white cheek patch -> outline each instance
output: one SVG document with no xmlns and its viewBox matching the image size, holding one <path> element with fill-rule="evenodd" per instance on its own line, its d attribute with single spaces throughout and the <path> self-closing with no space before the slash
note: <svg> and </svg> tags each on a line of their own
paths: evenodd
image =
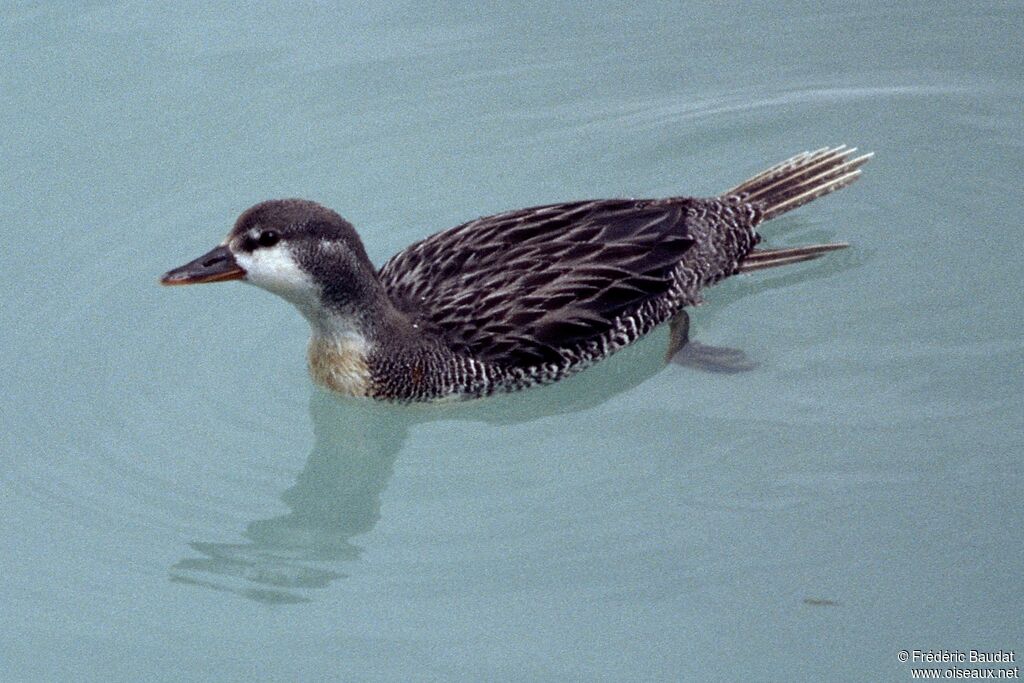
<svg viewBox="0 0 1024 683">
<path fill-rule="evenodd" d="M 235 254 L 236 261 L 246 272 L 245 280 L 297 304 L 304 304 L 316 298 L 316 287 L 312 280 L 295 262 L 287 248 L 280 245 L 268 248 L 260 248 L 250 253 L 240 252 Z"/>
</svg>

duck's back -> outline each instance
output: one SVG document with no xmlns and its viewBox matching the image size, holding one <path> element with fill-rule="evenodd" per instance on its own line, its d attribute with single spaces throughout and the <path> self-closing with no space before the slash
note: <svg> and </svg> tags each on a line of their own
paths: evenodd
<svg viewBox="0 0 1024 683">
<path fill-rule="evenodd" d="M 566 368 L 575 362 L 597 358 L 637 338 L 684 306 L 698 302 L 700 287 L 733 273 L 756 241 L 753 229 L 759 218 L 758 209 L 737 200 L 674 198 L 659 200 L 619 199 L 577 202 L 529 208 L 481 218 L 424 239 L 391 258 L 380 271 L 380 278 L 393 302 L 422 325 L 440 335 L 454 352 L 500 367 L 528 368 L 546 365 Z"/>
</svg>

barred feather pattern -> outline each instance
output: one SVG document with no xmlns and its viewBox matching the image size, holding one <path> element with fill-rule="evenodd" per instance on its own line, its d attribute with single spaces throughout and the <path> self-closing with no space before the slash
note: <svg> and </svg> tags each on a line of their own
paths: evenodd
<svg viewBox="0 0 1024 683">
<path fill-rule="evenodd" d="M 428 400 L 448 396 L 475 397 L 559 380 L 637 340 L 685 306 L 700 304 L 700 289 L 737 272 L 741 262 L 758 241 L 753 229 L 761 219 L 760 209 L 735 197 L 722 199 L 604 200 L 543 206 L 481 218 L 412 245 L 385 264 L 379 274 L 391 301 L 412 319 L 425 338 L 438 341 L 413 347 L 384 345 L 370 359 L 375 397 L 403 400 Z"/>
</svg>

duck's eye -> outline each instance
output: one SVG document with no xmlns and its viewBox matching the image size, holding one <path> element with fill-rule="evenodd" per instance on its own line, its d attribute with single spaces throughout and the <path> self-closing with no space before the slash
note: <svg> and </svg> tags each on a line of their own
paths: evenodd
<svg viewBox="0 0 1024 683">
<path fill-rule="evenodd" d="M 260 247 L 270 247 L 276 244 L 280 240 L 280 236 L 278 232 L 273 230 L 264 230 L 258 235 L 257 242 Z"/>
</svg>

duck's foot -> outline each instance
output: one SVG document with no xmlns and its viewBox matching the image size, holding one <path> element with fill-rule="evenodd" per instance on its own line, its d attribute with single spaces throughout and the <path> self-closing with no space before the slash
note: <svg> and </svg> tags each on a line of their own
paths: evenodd
<svg viewBox="0 0 1024 683">
<path fill-rule="evenodd" d="M 729 374 L 749 371 L 756 368 L 757 364 L 748 358 L 742 350 L 724 347 L 711 346 L 691 341 L 676 353 L 672 358 L 673 363 L 712 372 Z"/>
<path fill-rule="evenodd" d="M 742 350 L 707 345 L 689 340 L 689 317 L 685 311 L 680 311 L 670 322 L 670 332 L 669 345 L 666 355 L 666 361 L 711 372 L 724 373 L 737 373 L 753 370 L 758 366 L 750 360 Z"/>
</svg>

